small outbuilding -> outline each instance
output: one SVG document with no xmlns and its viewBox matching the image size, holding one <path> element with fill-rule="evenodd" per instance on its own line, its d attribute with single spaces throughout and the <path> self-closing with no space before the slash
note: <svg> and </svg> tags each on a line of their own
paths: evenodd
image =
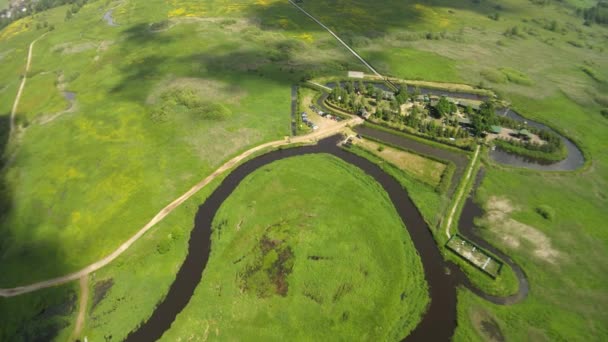
<svg viewBox="0 0 608 342">
<path fill-rule="evenodd" d="M 490 128 L 490 133 L 496 134 L 500 134 L 502 130 L 502 127 L 494 125 L 493 124 Z"/>
<path fill-rule="evenodd" d="M 526 129 L 522 129 L 518 131 L 518 133 L 519 137 L 525 140 L 530 140 L 532 138 L 532 134 Z"/>
</svg>

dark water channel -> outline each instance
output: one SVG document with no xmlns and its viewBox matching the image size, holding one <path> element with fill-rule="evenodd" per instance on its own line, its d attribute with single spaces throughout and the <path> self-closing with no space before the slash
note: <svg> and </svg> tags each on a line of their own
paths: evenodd
<svg viewBox="0 0 608 342">
<path fill-rule="evenodd" d="M 337 157 L 348 163 L 356 166 L 372 177 L 384 188 L 402 220 L 421 258 L 431 301 L 421 321 L 406 339 L 408 341 L 450 341 L 456 327 L 456 287 L 462 285 L 495 304 L 512 304 L 524 298 L 527 293 L 528 284 L 522 270 L 506 255 L 502 253 L 474 234 L 473 219 L 482 214 L 481 209 L 469 197 L 459 221 L 463 233 L 472 240 L 500 257 L 514 269 L 520 280 L 520 290 L 516 295 L 504 298 L 487 295 L 473 286 L 460 269 L 452 263 L 444 260 L 428 226 L 406 191 L 393 177 L 387 174 L 378 166 L 368 160 L 343 150 L 336 145 L 341 137 L 335 136 L 320 141 L 317 145 L 298 147 L 274 151 L 252 159 L 239 166 L 226 177 L 220 185 L 199 208 L 190 237 L 186 259 L 180 268 L 166 296 L 157 307 L 150 318 L 127 336 L 126 341 L 154 341 L 160 339 L 164 332 L 168 330 L 178 314 L 185 308 L 201 280 L 209 257 L 212 221 L 221 205 L 231 194 L 244 178 L 261 167 L 275 161 L 291 157 L 317 153 L 326 153 Z M 432 148 L 428 153 L 441 158 L 451 160 L 460 165 L 467 159 L 456 154 L 422 144 L 416 147 Z M 443 155 L 439 156 L 435 153 L 450 153 L 456 156 Z"/>
<path fill-rule="evenodd" d="M 554 132 L 560 136 L 567 150 L 567 158 L 558 162 L 552 162 L 542 161 L 511 153 L 498 149 L 490 152 L 490 157 L 499 163 L 513 166 L 526 168 L 543 171 L 573 171 L 583 166 L 585 162 L 584 156 L 581 150 L 570 140 L 566 138 L 551 128 L 543 124 L 527 119 L 523 117 L 512 109 L 500 109 L 497 114 L 503 116 L 525 123 L 529 126 Z"/>
<path fill-rule="evenodd" d="M 514 304 L 524 299 L 527 295 L 529 291 L 529 284 L 526 276 L 523 270 L 507 255 L 500 250 L 496 248 L 478 235 L 477 230 L 474 224 L 474 218 L 483 216 L 483 210 L 478 204 L 474 202 L 474 194 L 481 182 L 485 172 L 482 170 L 477 175 L 473 189 L 467 198 L 458 223 L 458 228 L 461 234 L 484 249 L 491 252 L 505 263 L 511 267 L 519 283 L 517 293 L 506 297 L 495 296 L 487 294 L 477 288 L 471 284 L 468 278 L 462 277 L 462 283 L 475 294 L 495 304 L 506 305 Z"/>
<path fill-rule="evenodd" d="M 489 153 L 490 157 L 495 161 L 501 164 L 517 167 L 532 169 L 542 171 L 573 171 L 583 166 L 585 162 L 584 156 L 581 150 L 570 140 L 560 134 L 550 127 L 538 122 L 525 118 L 512 109 L 506 108 L 497 109 L 497 115 L 508 117 L 517 121 L 524 123 L 528 126 L 546 130 L 553 132 L 560 136 L 567 150 L 567 155 L 566 159 L 556 162 L 549 162 L 519 155 L 507 152 L 498 148 Z M 444 96 L 459 99 L 464 99 L 482 101 L 488 100 L 488 96 L 463 92 L 424 88 L 418 88 L 421 94 L 426 95 Z M 385 91 L 391 91 L 385 84 L 373 82 L 372 85 Z M 325 84 L 331 88 L 336 87 L 337 83 L 332 82 Z M 416 87 L 408 86 L 408 92 L 412 93 Z M 340 82 L 340 86 L 343 88 L 346 82 Z"/>
<path fill-rule="evenodd" d="M 255 158 L 241 165 L 228 175 L 220 185 L 199 208 L 195 218 L 195 225 L 189 240 L 188 254 L 166 296 L 157 307 L 150 318 L 127 337 L 127 341 L 156 341 L 168 330 L 178 314 L 185 308 L 202 278 L 203 272 L 209 258 L 211 229 L 213 219 L 220 206 L 246 176 L 263 166 L 275 161 L 290 157 L 316 153 L 328 153 L 358 167 L 371 176 L 385 189 L 404 223 L 422 260 L 426 280 L 428 284 L 431 301 L 426 313 L 414 331 L 408 336 L 407 340 L 448 341 L 453 334 L 456 324 L 456 288 L 459 270 L 452 263 L 446 263 L 441 255 L 429 228 L 407 193 L 394 178 L 385 173 L 376 165 L 365 159 L 345 151 L 335 145 L 339 138 L 335 136 L 321 141 L 316 146 L 307 146 L 275 151 Z M 445 273 L 446 266 L 452 270 L 449 275 Z"/>
</svg>

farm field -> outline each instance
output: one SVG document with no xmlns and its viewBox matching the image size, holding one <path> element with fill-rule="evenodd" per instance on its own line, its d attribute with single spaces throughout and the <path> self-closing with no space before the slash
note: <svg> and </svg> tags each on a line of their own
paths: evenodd
<svg viewBox="0 0 608 342">
<path fill-rule="evenodd" d="M 90 1 L 66 21 L 66 5 L 18 20 L 0 31 L 0 148 L 4 149 L 0 179 L 0 288 L 17 286 L 73 272 L 109 254 L 153 217 L 159 210 L 235 155 L 252 147 L 290 135 L 290 86 L 313 77 L 345 77 L 347 70 L 369 71 L 327 32 L 285 1 L 194 1 L 129 0 L 123 1 Z M 539 1 L 517 0 L 494 1 L 305 1 L 302 6 L 333 30 L 383 75 L 429 82 L 455 82 L 490 89 L 525 117 L 547 124 L 576 143 L 586 156 L 585 167 L 573 172 L 538 172 L 504 166 L 483 155 L 484 178 L 474 197 L 487 212 L 476 221 L 480 235 L 523 267 L 531 287 L 527 299 L 510 307 L 491 304 L 465 289 L 459 289 L 456 341 L 547 340 L 608 340 L 608 299 L 604 284 L 608 283 L 608 232 L 604 224 L 608 202 L 608 118 L 608 29 L 605 25 L 585 23 L 575 10 L 596 5 L 590 0 Z M 386 227 L 400 224 L 376 185 L 353 168 L 324 155 L 283 161 L 253 175 L 224 205 L 217 221 L 211 260 L 194 298 L 166 335 L 165 340 L 218 338 L 235 339 L 245 335 L 275 340 L 283 336 L 327 338 L 323 332 L 341 335 L 346 339 L 396 339 L 413 330 L 429 300 L 422 279 L 420 262 L 404 230 L 369 231 L 370 224 Z M 89 298 L 82 338 L 119 340 L 149 316 L 166 293 L 184 257 L 196 209 L 219 183 L 218 179 L 184 203 L 109 266 L 89 275 Z M 0 340 L 71 340 L 78 309 L 78 283 L 73 283 L 8 299 L 0 298 L 0 317 Z M 391 160 L 390 147 L 373 146 L 353 151 L 377 162 L 404 186 L 431 227 L 440 227 L 451 198 L 435 191 L 441 164 L 413 156 Z M 295 256 L 288 294 L 268 294 L 270 283 L 261 274 L 253 276 L 248 292 L 237 280 L 241 265 L 257 265 L 263 237 L 282 240 Z M 481 273 L 473 282 L 489 292 L 502 295 L 513 293 L 516 279 L 506 265 L 494 283 Z M 33 50 L 32 64 L 15 118 L 18 129 L 9 134 L 10 113 L 23 75 L 29 44 L 39 38 Z M 346 253 L 320 269 L 308 272 L 322 262 L 300 257 L 318 250 Z M 368 285 L 350 266 L 354 259 L 377 270 L 375 281 Z M 348 212 L 361 212 L 362 198 L 368 198 L 373 215 L 346 227 L 336 223 L 354 218 Z M 388 298 L 404 288 L 410 288 L 407 309 Z M 358 300 L 362 298 L 384 304 L 373 313 Z M 262 229 L 280 221 L 287 214 L 287 222 L 266 235 Z M 301 221 L 308 221 L 307 234 L 293 231 Z M 320 315 L 310 296 L 327 304 Z M 233 264 L 242 250 L 252 251 L 241 263 Z M 334 303 L 333 295 L 349 287 L 350 291 Z M 109 9 L 116 27 L 102 19 Z M 264 183 L 276 182 L 276 191 L 265 191 Z M 316 93 L 301 87 L 306 102 Z M 304 325 L 281 317 L 304 317 Z M 354 245 L 364 249 L 367 255 L 347 250 Z M 438 242 L 445 238 L 442 230 L 433 230 Z M 223 220 L 236 229 L 218 229 Z M 337 250 L 328 235 L 342 241 Z M 318 178 L 315 167 L 329 170 Z M 341 287 L 347 278 L 358 285 Z M 370 256 L 371 248 L 388 252 Z"/>
</svg>

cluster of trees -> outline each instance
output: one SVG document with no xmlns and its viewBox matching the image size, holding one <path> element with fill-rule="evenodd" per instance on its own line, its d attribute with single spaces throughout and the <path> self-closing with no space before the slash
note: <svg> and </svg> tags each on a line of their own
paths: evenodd
<svg viewBox="0 0 608 342">
<path fill-rule="evenodd" d="M 521 32 L 518 26 L 514 26 L 509 28 L 503 33 L 504 36 L 511 37 L 522 37 L 523 39 L 524 35 Z"/>
<path fill-rule="evenodd" d="M 185 112 L 189 114 L 195 119 L 210 120 L 223 120 L 229 118 L 232 114 L 231 110 L 227 107 L 221 104 L 202 100 L 194 90 L 186 88 L 175 88 L 164 93 L 161 97 L 161 102 L 151 111 L 151 119 L 155 122 L 160 123 L 169 121 L 176 113 Z"/>
<path fill-rule="evenodd" d="M 69 2 L 73 4 L 72 5 L 66 12 L 65 21 L 70 20 L 74 14 L 77 14 L 80 10 L 88 1 L 89 0 L 72 0 Z"/>
<path fill-rule="evenodd" d="M 86 0 L 39 0 L 37 1 L 36 1 L 33 8 L 35 12 L 41 12 L 49 9 L 68 4 L 76 4 L 82 2 L 86 2 Z M 82 7 L 82 5 L 79 6 Z"/>
<path fill-rule="evenodd" d="M 448 101 L 446 97 L 442 96 L 439 100 L 433 111 L 433 112 L 437 118 L 442 118 L 457 111 L 457 106 L 456 104 L 449 101 Z"/>
<path fill-rule="evenodd" d="M 66 12 L 66 20 L 69 20 L 73 14 L 77 13 L 84 4 L 93 0 L 38 0 L 28 2 L 26 12 L 18 11 L 13 11 L 11 18 L 6 18 L 0 19 L 0 29 L 1 29 L 13 22 L 29 15 L 45 11 L 49 9 L 68 4 L 72 5 L 70 9 Z M 53 31 L 54 26 L 47 23 L 46 26 L 37 26 L 37 29 L 46 28 Z M 72 12 L 69 15 L 68 12 Z"/>
<path fill-rule="evenodd" d="M 490 131 L 492 125 L 495 125 L 499 122 L 495 113 L 495 108 L 492 102 L 486 101 L 480 105 L 479 111 L 475 112 L 471 107 L 467 107 L 467 113 L 471 120 L 471 125 L 472 133 L 477 136 L 481 136 L 485 132 Z"/>
<path fill-rule="evenodd" d="M 516 139 L 512 139 L 496 143 L 500 146 L 508 150 L 508 145 L 521 149 L 540 152 L 548 154 L 562 154 L 564 150 L 563 142 L 559 135 L 551 131 L 534 127 L 526 126 L 525 128 L 531 133 L 536 135 L 545 142 L 541 144 L 530 141 L 524 141 Z M 500 126 L 515 129 L 519 129 L 524 128 L 521 122 L 507 117 L 497 117 L 497 121 Z M 535 155 L 535 157 L 540 157 L 539 155 Z"/>
<path fill-rule="evenodd" d="M 528 156 L 536 159 L 552 161 L 556 161 L 564 159 L 567 155 L 567 152 L 565 148 L 554 145 L 548 143 L 544 144 L 539 144 L 534 142 L 524 141 L 513 139 L 507 140 L 495 140 L 495 144 L 504 150 L 515 153 Z"/>
<path fill-rule="evenodd" d="M 420 94 L 419 88 L 415 88 L 413 93 L 409 94 L 407 85 L 400 85 L 395 93 L 387 92 L 369 83 L 365 84 L 361 81 L 344 83 L 344 87 L 335 87 L 329 95 L 328 99 L 340 107 L 355 113 L 360 113 L 364 110 L 370 113 L 374 111 L 373 118 L 381 123 L 400 124 L 410 127 L 415 131 L 431 137 L 458 138 L 466 138 L 468 133 L 455 125 L 446 127 L 431 120 L 427 120 L 424 111 L 414 105 L 409 115 L 402 115 L 401 106 L 410 99 Z M 458 107 L 442 96 L 436 109 L 437 117 L 444 117 L 456 111 Z"/>
<path fill-rule="evenodd" d="M 411 127 L 421 133 L 429 136 L 433 138 L 437 137 L 450 138 L 466 138 L 468 135 L 468 133 L 458 127 L 450 126 L 445 126 L 438 124 L 432 120 L 421 120 L 420 117 L 412 114 L 408 116 L 404 117 L 403 122 L 405 125 Z"/>
<path fill-rule="evenodd" d="M 391 111 L 395 114 L 400 114 L 400 104 L 405 103 L 408 97 L 399 96 L 395 96 L 391 93 L 375 87 L 371 84 L 364 85 L 362 81 L 355 82 L 351 81 L 345 83 L 344 88 L 340 87 L 335 87 L 329 95 L 328 99 L 332 102 L 347 110 L 355 113 L 359 113 L 363 110 L 371 112 L 374 105 L 378 110 L 383 109 L 387 111 Z M 399 104 L 398 98 L 403 102 Z"/>
<path fill-rule="evenodd" d="M 45 20 L 43 23 L 37 23 L 36 25 L 36 29 L 39 30 L 43 29 L 47 29 L 51 31 L 55 29 L 54 25 L 49 25 L 48 21 Z"/>
<path fill-rule="evenodd" d="M 543 149 L 537 149 L 545 152 L 554 152 L 562 149 L 563 145 L 563 142 L 559 135 L 549 130 L 536 128 L 537 127 L 526 126 L 525 128 L 531 133 L 539 136 L 539 138 L 546 142 Z M 498 124 L 503 127 L 514 129 L 519 129 L 524 128 L 521 122 L 507 117 L 497 117 Z M 531 149 L 535 149 L 532 145 Z"/>
<path fill-rule="evenodd" d="M 577 14 L 585 19 L 585 24 L 589 25 L 592 23 L 604 24 L 608 24 L 608 1 L 604 0 L 601 0 L 594 6 L 586 9 L 580 8 L 577 9 Z"/>
</svg>

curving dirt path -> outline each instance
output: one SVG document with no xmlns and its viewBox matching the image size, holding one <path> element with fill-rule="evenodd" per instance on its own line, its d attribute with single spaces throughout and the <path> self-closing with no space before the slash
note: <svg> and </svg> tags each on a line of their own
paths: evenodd
<svg viewBox="0 0 608 342">
<path fill-rule="evenodd" d="M 86 315 L 86 311 L 88 304 L 89 293 L 88 280 L 88 275 L 84 275 L 86 276 L 81 277 L 79 281 L 80 288 L 79 309 L 75 327 L 71 337 L 70 341 L 74 340 L 78 340 L 84 326 Z"/>
<path fill-rule="evenodd" d="M 9 136 L 13 134 L 14 129 L 15 125 L 15 118 L 18 107 L 22 94 L 22 93 L 27 81 L 27 75 L 30 70 L 34 46 L 36 42 L 49 33 L 47 32 L 42 35 L 30 43 L 28 51 L 28 55 L 26 65 L 25 72 L 22 78 L 21 83 L 12 107 L 10 118 L 10 127 Z"/>
<path fill-rule="evenodd" d="M 102 259 L 78 271 L 59 277 L 27 285 L 12 288 L 0 289 L 0 297 L 11 297 L 47 288 L 64 284 L 78 279 L 98 270 L 112 262 L 128 249 L 148 231 L 183 203 L 219 176 L 253 154 L 267 148 L 274 148 L 296 143 L 313 143 L 323 138 L 337 134 L 347 127 L 357 125 L 363 122 L 362 118 L 354 117 L 342 122 L 338 125 L 303 136 L 287 139 L 269 142 L 252 148 L 233 158 L 224 164 L 213 173 L 196 184 L 185 193 L 170 203 L 159 212 L 146 224 L 141 228 L 130 238 L 109 255 Z"/>
</svg>

